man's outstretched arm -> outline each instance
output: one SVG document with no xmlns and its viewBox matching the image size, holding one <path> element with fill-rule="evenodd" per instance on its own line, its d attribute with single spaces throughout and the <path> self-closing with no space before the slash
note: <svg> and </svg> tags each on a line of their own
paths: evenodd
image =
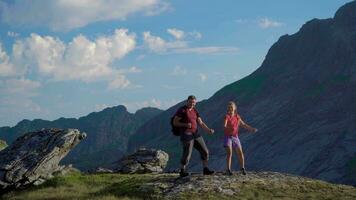
<svg viewBox="0 0 356 200">
<path fill-rule="evenodd" d="M 214 130 L 210 128 L 204 123 L 200 117 L 199 116 L 197 120 L 198 122 L 198 123 L 203 129 L 211 134 L 215 133 L 214 132 Z"/>
</svg>

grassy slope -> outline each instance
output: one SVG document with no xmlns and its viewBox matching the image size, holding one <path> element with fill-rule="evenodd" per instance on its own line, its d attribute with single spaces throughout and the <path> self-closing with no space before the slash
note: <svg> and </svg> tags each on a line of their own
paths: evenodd
<svg viewBox="0 0 356 200">
<path fill-rule="evenodd" d="M 2 196 L 2 199 L 24 199 L 28 200 L 33 199 L 140 199 L 163 198 L 162 189 L 167 188 L 170 183 L 177 177 L 177 174 L 151 175 L 133 175 L 111 174 L 99 174 L 91 175 L 73 174 L 65 177 L 57 177 L 40 186 L 30 188 L 23 191 L 11 192 Z M 211 182 L 203 186 L 196 183 L 198 182 L 190 182 L 180 183 L 177 188 L 185 188 L 190 184 L 195 184 L 195 190 L 184 190 L 177 195 L 172 196 L 175 198 L 182 199 L 188 198 L 199 199 L 275 199 L 351 199 L 356 199 L 356 188 L 349 186 L 331 184 L 326 182 L 300 178 L 296 177 L 288 178 L 282 178 L 282 182 L 272 178 L 254 177 L 245 181 L 243 177 L 235 176 L 237 179 L 232 182 L 223 182 L 226 184 L 219 185 L 224 189 L 232 189 L 239 192 L 232 196 L 225 195 L 212 188 L 217 186 L 213 179 L 228 180 L 226 176 L 206 177 L 197 175 L 195 180 L 205 179 L 203 182 Z M 143 184 L 160 182 L 160 184 L 150 187 L 141 187 Z"/>
<path fill-rule="evenodd" d="M 0 140 L 0 150 L 1 150 L 7 147 L 7 145 L 5 141 Z"/>
</svg>

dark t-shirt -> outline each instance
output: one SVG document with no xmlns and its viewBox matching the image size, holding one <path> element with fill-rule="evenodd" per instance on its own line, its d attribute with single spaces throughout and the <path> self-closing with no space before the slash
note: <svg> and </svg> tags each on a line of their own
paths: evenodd
<svg viewBox="0 0 356 200">
<path fill-rule="evenodd" d="M 194 108 L 190 110 L 189 110 L 187 106 L 183 106 L 177 110 L 176 115 L 177 116 L 181 118 L 182 118 L 181 121 L 183 123 L 190 123 L 192 124 L 191 128 L 186 128 L 184 132 L 188 132 L 195 133 L 197 132 L 197 120 L 200 116 L 197 110 Z"/>
</svg>

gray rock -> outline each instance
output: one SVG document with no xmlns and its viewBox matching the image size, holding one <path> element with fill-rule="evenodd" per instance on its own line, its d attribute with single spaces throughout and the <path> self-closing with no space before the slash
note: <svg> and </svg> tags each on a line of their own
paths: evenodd
<svg viewBox="0 0 356 200">
<path fill-rule="evenodd" d="M 80 141 L 86 137 L 86 133 L 80 133 L 79 130 L 73 129 L 61 130 L 63 129 L 43 129 L 40 131 L 27 133 L 20 137 L 4 150 L 0 152 L 0 189 L 6 189 L 10 187 L 18 188 L 24 186 L 33 184 L 37 185 L 52 177 L 54 172 L 62 171 L 65 167 L 59 165 L 60 160 L 67 155 L 69 151 L 77 145 Z"/>
<path fill-rule="evenodd" d="M 124 157 L 118 161 L 119 165 L 117 169 L 117 171 L 124 173 L 159 173 L 163 172 L 163 171 L 166 166 L 169 159 L 169 157 L 167 153 L 161 150 L 149 149 L 141 148 L 132 154 Z"/>
<path fill-rule="evenodd" d="M 95 170 L 95 173 L 114 173 L 114 171 L 110 169 L 99 167 Z"/>
<path fill-rule="evenodd" d="M 59 170 L 55 171 L 53 174 L 53 176 L 64 176 L 75 173 L 80 173 L 82 172 L 78 169 L 73 167 L 72 164 L 68 164 L 70 165 L 61 166 L 60 165 Z"/>
</svg>

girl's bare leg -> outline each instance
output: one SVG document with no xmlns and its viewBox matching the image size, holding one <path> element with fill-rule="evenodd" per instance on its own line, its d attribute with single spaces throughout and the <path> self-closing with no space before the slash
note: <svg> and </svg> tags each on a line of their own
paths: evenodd
<svg viewBox="0 0 356 200">
<path fill-rule="evenodd" d="M 226 147 L 226 151 L 227 155 L 226 159 L 227 163 L 227 169 L 230 170 L 231 170 L 231 166 L 232 154 L 232 147 L 230 146 L 228 147 Z"/>
<path fill-rule="evenodd" d="M 239 162 L 240 166 L 240 168 L 245 168 L 244 157 L 244 155 L 241 147 L 237 147 L 236 149 L 235 147 L 235 150 L 238 155 Z"/>
</svg>

